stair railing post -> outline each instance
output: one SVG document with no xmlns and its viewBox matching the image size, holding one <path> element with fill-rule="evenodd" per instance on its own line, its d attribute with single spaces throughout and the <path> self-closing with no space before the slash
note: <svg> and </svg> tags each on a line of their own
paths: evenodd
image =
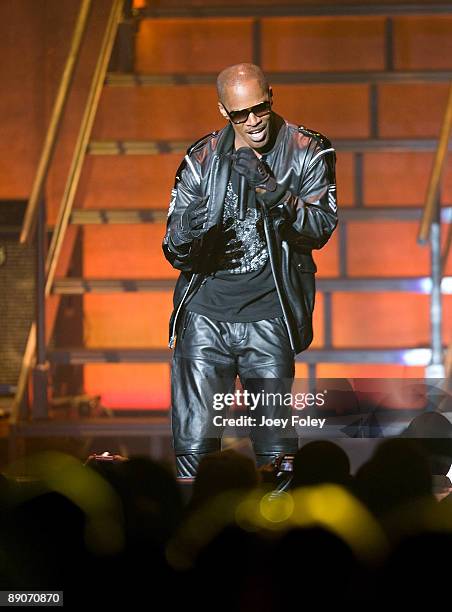
<svg viewBox="0 0 452 612">
<path fill-rule="evenodd" d="M 48 418 L 48 377 L 49 363 L 46 358 L 46 335 L 45 331 L 46 313 L 46 304 L 45 291 L 46 277 L 45 268 L 47 253 L 46 206 L 43 198 L 41 198 L 38 205 L 36 235 L 36 272 L 35 295 L 36 345 L 36 362 L 33 368 L 33 398 L 31 415 L 32 419 L 44 419 Z"/>
<path fill-rule="evenodd" d="M 444 378 L 445 374 L 442 337 L 442 295 L 441 291 L 442 275 L 441 232 L 440 208 L 438 197 L 436 200 L 434 214 L 430 230 L 430 255 L 431 277 L 430 312 L 431 356 L 431 361 L 429 365 L 426 369 L 426 378 Z"/>
</svg>

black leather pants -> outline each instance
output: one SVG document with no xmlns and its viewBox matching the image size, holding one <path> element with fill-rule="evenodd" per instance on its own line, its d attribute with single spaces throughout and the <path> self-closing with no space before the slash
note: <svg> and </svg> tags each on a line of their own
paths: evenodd
<svg viewBox="0 0 452 612">
<path fill-rule="evenodd" d="M 282 317 L 244 323 L 216 321 L 197 313 L 186 311 L 181 329 L 178 335 L 172 363 L 171 378 L 172 424 L 173 443 L 176 456 L 178 477 L 194 477 L 201 455 L 220 450 L 223 427 L 213 426 L 213 418 L 220 415 L 227 416 L 227 408 L 218 411 L 213 408 L 215 394 L 235 393 L 235 377 L 239 376 L 243 389 L 256 394 L 262 392 L 286 394 L 290 393 L 295 370 L 293 353 Z M 259 465 L 282 453 L 293 453 L 299 448 L 295 430 L 289 426 L 283 429 L 270 426 L 251 427 L 249 433 Z M 287 404 L 265 402 L 247 413 L 261 423 L 262 416 L 273 418 L 290 417 L 291 409 Z"/>
</svg>

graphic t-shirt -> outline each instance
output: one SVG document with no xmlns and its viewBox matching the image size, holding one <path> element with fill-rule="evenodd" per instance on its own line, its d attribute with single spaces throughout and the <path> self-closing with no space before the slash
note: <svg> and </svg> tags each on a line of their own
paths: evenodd
<svg viewBox="0 0 452 612">
<path fill-rule="evenodd" d="M 222 221 L 222 241 L 220 247 L 220 255 L 216 271 L 205 277 L 201 286 L 187 305 L 187 310 L 199 313 L 215 320 L 234 322 L 247 322 L 283 316 L 273 277 L 265 238 L 263 220 L 260 209 L 256 205 L 254 190 L 248 190 L 246 218 L 241 222 L 238 218 L 238 175 L 232 170 L 225 198 Z M 241 245 L 231 254 L 226 254 L 236 241 L 241 241 Z"/>
</svg>

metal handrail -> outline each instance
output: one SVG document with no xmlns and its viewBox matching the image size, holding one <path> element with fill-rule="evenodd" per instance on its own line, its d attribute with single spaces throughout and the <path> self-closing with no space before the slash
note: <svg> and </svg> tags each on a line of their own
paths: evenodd
<svg viewBox="0 0 452 612">
<path fill-rule="evenodd" d="M 107 70 L 117 30 L 122 14 L 124 0 L 113 0 L 112 6 L 105 31 L 87 99 L 64 191 L 59 209 L 58 216 L 46 260 L 46 276 L 45 295 L 49 296 L 53 281 L 57 262 L 61 249 L 80 178 L 83 160 L 86 153 L 87 147 Z M 35 360 L 36 342 L 36 326 L 35 321 L 30 330 L 26 345 L 27 349 L 23 357 L 18 384 L 11 411 L 11 420 L 14 424 L 17 420 L 19 410 L 25 391 L 30 370 Z"/>
<path fill-rule="evenodd" d="M 38 204 L 41 198 L 55 148 L 64 110 L 69 94 L 80 52 L 81 43 L 85 34 L 89 15 L 93 0 L 82 0 L 71 42 L 69 53 L 64 68 L 52 111 L 51 116 L 32 189 L 25 213 L 19 242 L 30 244 L 34 235 L 36 216 Z"/>
<path fill-rule="evenodd" d="M 441 178 L 445 163 L 448 150 L 448 145 L 452 128 L 452 82 L 449 88 L 449 93 L 439 140 L 434 162 L 430 177 L 425 204 L 418 235 L 418 243 L 425 244 L 429 241 L 430 229 L 435 217 L 435 213 L 438 203 L 438 195 Z"/>
<path fill-rule="evenodd" d="M 86 152 L 108 66 L 109 61 L 118 25 L 121 18 L 124 0 L 114 0 L 105 32 L 87 100 L 72 160 L 61 203 L 46 262 L 46 283 L 45 292 L 47 297 L 50 293 L 58 258 L 60 253 L 80 178 L 83 160 Z"/>
<path fill-rule="evenodd" d="M 430 176 L 425 203 L 417 239 L 419 244 L 424 245 L 429 241 L 430 247 L 432 289 L 430 299 L 430 320 L 432 357 L 431 362 L 426 371 L 427 377 L 443 378 L 449 369 L 450 353 L 446 357 L 446 363 L 444 363 L 444 354 L 442 338 L 442 303 L 441 284 L 445 262 L 448 253 L 450 238 L 446 242 L 444 254 L 441 253 L 441 221 L 439 192 L 441 179 L 446 160 L 452 126 L 452 82 L 449 88 L 448 96 L 435 157 Z"/>
</svg>

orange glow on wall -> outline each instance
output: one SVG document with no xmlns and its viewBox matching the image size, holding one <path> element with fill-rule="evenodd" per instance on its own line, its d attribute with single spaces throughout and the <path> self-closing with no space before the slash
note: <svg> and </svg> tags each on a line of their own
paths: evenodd
<svg viewBox="0 0 452 612">
<path fill-rule="evenodd" d="M 335 293 L 332 300 L 333 314 L 333 343 L 335 347 L 377 347 L 386 348 L 390 347 L 423 346 L 428 346 L 430 340 L 428 300 L 428 295 L 379 293 L 375 294 L 363 293 Z M 445 338 L 450 338 L 452 316 L 452 301 L 449 296 L 444 296 L 443 331 Z"/>
<path fill-rule="evenodd" d="M 324 303 L 323 294 L 317 291 L 315 299 L 315 306 L 313 316 L 313 327 L 314 337 L 311 345 L 313 349 L 314 348 L 319 348 L 323 346 L 324 342 Z"/>
<path fill-rule="evenodd" d="M 262 20 L 262 66 L 265 71 L 339 71 L 362 70 L 384 70 L 384 17 L 350 16 L 335 16 L 337 17 L 281 18 L 267 18 Z"/>
<path fill-rule="evenodd" d="M 295 377 L 298 378 L 306 378 L 308 375 L 308 369 L 307 364 L 298 362 L 296 362 L 295 365 Z"/>
<path fill-rule="evenodd" d="M 173 268 L 164 257 L 161 245 L 166 228 L 161 224 L 143 224 L 141 225 L 125 225 L 86 226 L 85 231 L 84 254 L 84 275 L 89 278 L 147 278 L 151 279 L 174 278 L 178 277 L 178 271 Z"/>
<path fill-rule="evenodd" d="M 395 69 L 402 70 L 419 70 L 423 69 L 430 70 L 452 69 L 452 17 L 448 15 L 427 15 L 423 16 L 411 15 L 394 18 L 394 59 Z"/>
<path fill-rule="evenodd" d="M 274 109 L 292 123 L 300 124 L 325 134 L 332 140 L 336 138 L 364 138 L 370 136 L 369 119 L 369 87 L 365 84 L 318 84 L 284 85 L 274 86 Z"/>
<path fill-rule="evenodd" d="M 379 88 L 379 107 L 380 137 L 385 138 L 438 138 L 446 106 L 449 85 L 445 83 L 384 83 Z"/>
<path fill-rule="evenodd" d="M 195 19 L 149 19 L 141 23 L 136 43 L 137 63 L 136 72 L 160 74 L 174 73 L 183 74 L 192 72 L 201 73 L 218 72 L 228 65 L 252 61 L 252 19 L 226 18 L 220 20 L 215 18 Z"/>
<path fill-rule="evenodd" d="M 393 364 L 339 364 L 330 363 L 326 364 L 318 364 L 317 369 L 317 376 L 320 378 L 415 378 L 422 378 L 424 375 L 424 368 L 418 367 L 411 367 L 403 365 Z"/>
<path fill-rule="evenodd" d="M 351 153 L 340 151 L 336 151 L 336 172 L 337 194 L 338 202 L 340 202 L 341 207 L 349 207 L 354 205 L 355 201 L 354 172 L 354 155 Z"/>
<path fill-rule="evenodd" d="M 364 195 L 365 204 L 371 206 L 402 206 L 406 205 L 417 206 L 422 206 L 425 200 L 428 182 L 434 158 L 433 153 L 423 152 L 407 152 L 389 153 L 371 152 L 363 155 Z M 442 198 L 443 203 L 452 203 L 452 164 L 446 164 L 444 170 L 444 180 Z"/>
<path fill-rule="evenodd" d="M 137 409 L 151 409 L 160 410 L 170 408 L 170 373 L 168 364 L 87 364 L 84 369 L 84 381 L 87 394 L 101 395 L 101 404 L 106 407 L 122 409 L 132 408 Z"/>
<path fill-rule="evenodd" d="M 146 156 L 91 156 L 86 159 L 82 176 L 82 184 L 79 197 L 77 207 L 94 209 L 103 208 L 132 208 L 168 209 L 171 189 L 173 187 L 175 174 L 183 157 L 182 153 Z"/>
<path fill-rule="evenodd" d="M 168 344 L 168 322 L 172 307 L 171 292 L 134 293 L 104 295 L 100 294 L 85 295 L 84 300 L 85 342 L 88 347 L 166 348 Z"/>
<path fill-rule="evenodd" d="M 216 89 L 214 85 L 154 85 L 143 87 L 130 88 L 124 87 L 108 87 L 103 89 L 98 112 L 93 129 L 93 139 L 98 140 L 120 140 L 172 139 L 177 141 L 186 140 L 195 141 L 205 134 L 225 125 L 225 121 L 218 111 Z M 193 112 L 193 109 L 202 109 L 202 112 Z"/>
<path fill-rule="evenodd" d="M 418 222 L 393 221 L 379 222 L 375 221 L 371 223 L 359 222 L 351 222 L 348 226 L 348 244 L 347 265 L 350 276 L 386 276 L 390 277 L 399 276 L 420 276 L 429 274 L 429 247 L 422 248 L 418 245 L 417 240 Z M 450 274 L 452 270 L 452 262 L 450 258 L 445 272 Z"/>
<path fill-rule="evenodd" d="M 339 240 L 337 231 L 331 237 L 328 242 L 323 248 L 312 252 L 313 257 L 318 269 L 316 277 L 333 277 L 339 275 L 339 261 L 338 242 Z"/>
</svg>

